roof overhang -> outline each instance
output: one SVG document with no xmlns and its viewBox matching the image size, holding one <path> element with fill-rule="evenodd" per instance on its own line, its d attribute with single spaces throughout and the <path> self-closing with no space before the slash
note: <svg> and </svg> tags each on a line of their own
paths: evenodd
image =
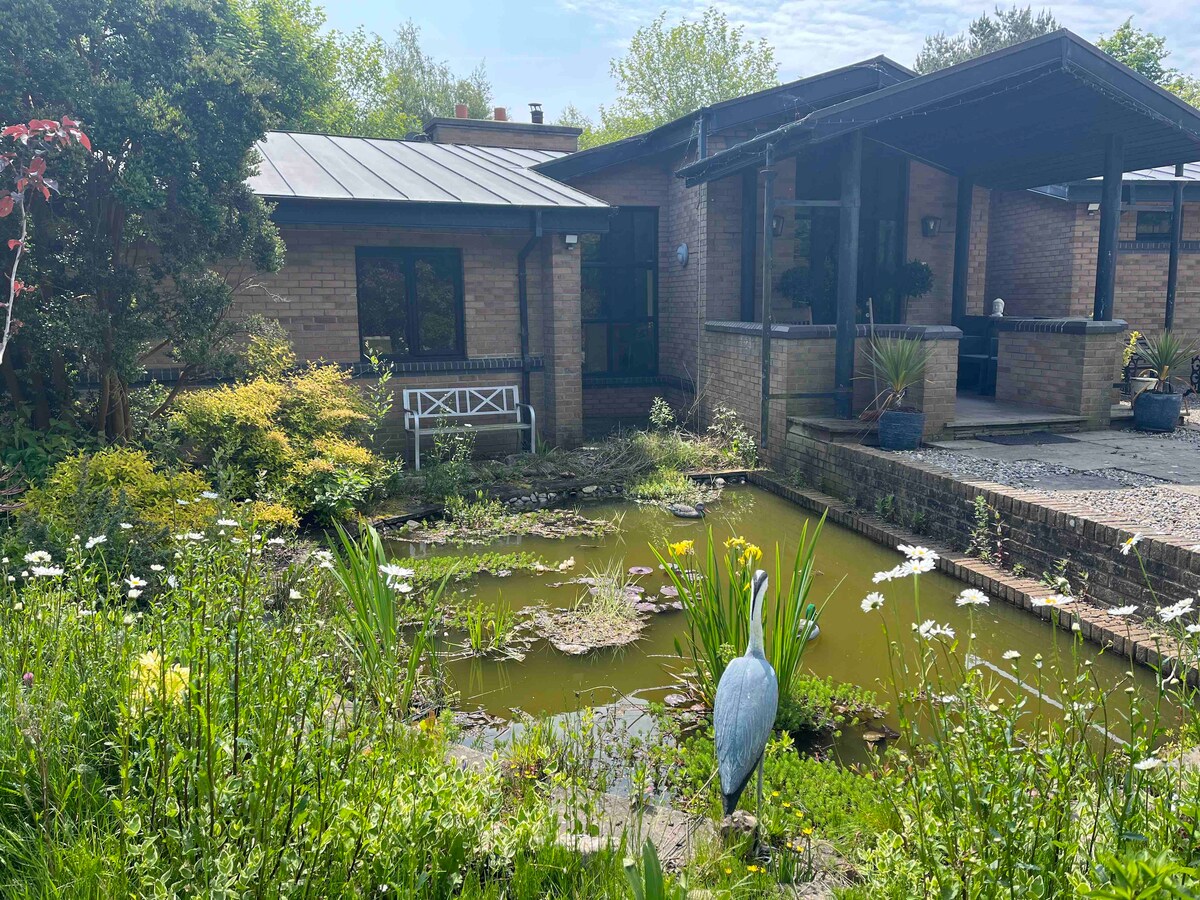
<svg viewBox="0 0 1200 900">
<path fill-rule="evenodd" d="M 539 214 L 543 233 L 603 233 L 609 231 L 609 221 L 615 210 L 610 207 L 570 208 L 555 207 L 540 209 L 524 207 L 475 205 L 459 203 L 406 203 L 371 201 L 343 201 L 318 199 L 266 198 L 275 204 L 272 218 L 279 225 L 354 226 L 385 226 L 427 231 L 509 231 L 526 233 L 536 228 Z"/>
<path fill-rule="evenodd" d="M 765 123 L 770 127 L 822 107 L 910 79 L 915 73 L 885 57 L 879 56 L 871 59 L 708 106 L 639 135 L 591 148 L 534 166 L 539 171 L 560 180 L 567 181 L 611 167 L 682 148 L 694 140 L 696 125 L 701 115 L 705 116 L 710 134 L 750 127 L 757 123 Z"/>
<path fill-rule="evenodd" d="M 1200 112 L 1067 30 L 1058 32 L 812 112 L 799 120 L 679 170 L 689 185 L 716 179 L 761 163 L 767 143 L 773 144 L 776 156 L 787 155 L 854 131 L 913 158 L 988 188 L 1016 190 L 1085 179 L 1103 174 L 1106 139 L 1112 134 L 1123 137 L 1125 170 L 1141 169 L 1200 159 Z"/>
</svg>

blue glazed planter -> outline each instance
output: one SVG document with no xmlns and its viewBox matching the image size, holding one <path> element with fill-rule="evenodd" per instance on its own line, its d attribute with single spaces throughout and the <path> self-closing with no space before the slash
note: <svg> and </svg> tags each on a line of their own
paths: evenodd
<svg viewBox="0 0 1200 900">
<path fill-rule="evenodd" d="M 1135 430 L 1152 432 L 1173 432 L 1178 424 L 1181 411 L 1183 395 L 1178 393 L 1158 393 L 1147 390 L 1137 395 L 1133 403 L 1133 416 Z"/>
<path fill-rule="evenodd" d="M 905 412 L 892 410 L 884 413 L 879 417 L 878 424 L 879 447 L 888 450 L 915 450 L 920 444 L 925 422 L 925 414 L 920 412 Z"/>
</svg>

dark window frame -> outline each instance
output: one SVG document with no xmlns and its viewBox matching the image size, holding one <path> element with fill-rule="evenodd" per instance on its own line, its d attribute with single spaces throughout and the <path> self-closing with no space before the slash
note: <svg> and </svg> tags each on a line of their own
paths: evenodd
<svg viewBox="0 0 1200 900">
<path fill-rule="evenodd" d="M 1173 225 L 1173 210 L 1137 210 L 1135 217 L 1135 240 L 1142 242 L 1155 242 L 1166 243 L 1172 239 Z M 1159 224 L 1165 222 L 1167 230 L 1161 231 L 1157 229 L 1143 231 L 1142 216 L 1155 216 Z"/>
<path fill-rule="evenodd" d="M 360 358 L 367 359 L 362 328 L 362 266 L 365 260 L 384 258 L 400 260 L 404 265 L 406 294 L 406 341 L 410 349 L 408 353 L 386 353 L 383 358 L 396 361 L 441 361 L 466 359 L 465 306 L 464 268 L 461 248 L 431 247 L 356 247 L 355 286 L 358 339 Z M 417 295 L 416 261 L 421 257 L 441 257 L 453 260 L 454 299 L 457 342 L 451 351 L 425 352 L 412 349 L 420 347 L 420 311 Z"/>
<path fill-rule="evenodd" d="M 645 316 L 614 316 L 610 308 L 604 316 L 583 316 L 581 320 L 583 333 L 586 334 L 588 325 L 606 325 L 606 364 L 603 370 L 584 370 L 584 378 L 622 377 L 631 376 L 645 377 L 658 375 L 659 369 L 660 330 L 659 325 L 660 302 L 659 291 L 659 229 L 660 219 L 658 206 L 620 206 L 617 214 L 649 214 L 652 218 L 654 241 L 654 251 L 649 260 L 593 260 L 581 259 L 581 283 L 584 269 L 603 270 L 629 269 L 649 272 L 651 278 L 652 312 Z M 651 366 L 647 369 L 633 372 L 613 368 L 617 344 L 613 336 L 620 326 L 651 325 Z M 631 221 L 631 243 L 636 244 L 635 232 Z"/>
</svg>

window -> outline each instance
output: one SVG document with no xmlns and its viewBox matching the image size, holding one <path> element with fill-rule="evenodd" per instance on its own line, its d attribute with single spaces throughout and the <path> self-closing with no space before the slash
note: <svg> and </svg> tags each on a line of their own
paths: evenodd
<svg viewBox="0 0 1200 900">
<path fill-rule="evenodd" d="M 373 353 L 383 357 L 437 359 L 464 357 L 462 262 L 458 249 L 392 248 L 359 248 L 357 252 L 357 285 L 360 343 L 363 357 Z"/>
<path fill-rule="evenodd" d="M 1136 241 L 1166 242 L 1171 240 L 1173 213 L 1169 211 L 1138 211 L 1136 217 Z"/>
<path fill-rule="evenodd" d="M 581 264 L 584 373 L 628 376 L 657 374 L 657 257 L 658 251 L 657 210 L 650 208 L 622 208 L 613 219 L 608 233 L 583 235 Z"/>
</svg>

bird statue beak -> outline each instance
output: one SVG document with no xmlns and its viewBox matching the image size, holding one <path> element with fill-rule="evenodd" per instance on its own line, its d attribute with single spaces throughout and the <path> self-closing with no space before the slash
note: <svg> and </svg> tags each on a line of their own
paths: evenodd
<svg viewBox="0 0 1200 900">
<path fill-rule="evenodd" d="M 759 569 L 753 573 L 751 586 L 752 596 L 756 602 L 761 599 L 762 594 L 765 593 L 768 583 L 768 577 L 766 571 Z"/>
</svg>

